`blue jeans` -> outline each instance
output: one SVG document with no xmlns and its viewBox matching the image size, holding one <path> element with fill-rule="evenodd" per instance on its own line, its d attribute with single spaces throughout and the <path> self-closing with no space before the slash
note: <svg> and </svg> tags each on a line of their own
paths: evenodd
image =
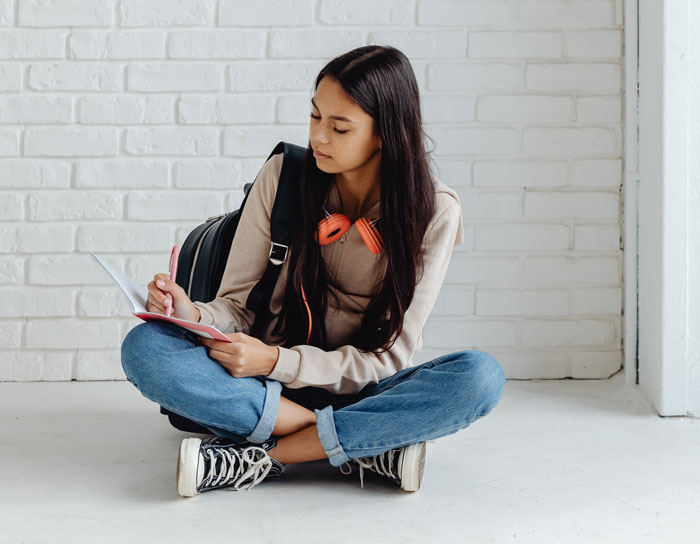
<svg viewBox="0 0 700 544">
<path fill-rule="evenodd" d="M 486 352 L 475 350 L 450 353 L 419 365 L 407 368 L 375 384 L 369 384 L 355 394 L 338 395 L 317 387 L 291 389 L 276 381 L 261 376 L 234 378 L 217 362 L 209 357 L 207 348 L 197 342 L 197 335 L 168 322 L 148 321 L 138 325 L 128 333 L 121 346 L 122 365 L 128 379 L 144 396 L 171 411 L 198 423 L 218 436 L 231 438 L 237 442 L 261 443 L 270 438 L 278 415 L 281 395 L 313 411 L 316 415 L 318 435 L 332 466 L 338 466 L 353 458 L 367 457 L 410 444 L 434 439 L 454 433 L 489 413 L 501 398 L 506 377 L 495 358 Z"/>
</svg>

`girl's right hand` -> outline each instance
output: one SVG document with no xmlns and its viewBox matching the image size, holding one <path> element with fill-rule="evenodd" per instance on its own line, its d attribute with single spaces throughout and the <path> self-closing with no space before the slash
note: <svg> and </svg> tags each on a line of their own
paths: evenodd
<svg viewBox="0 0 700 544">
<path fill-rule="evenodd" d="M 159 273 L 154 276 L 154 280 L 148 283 L 148 295 L 146 303 L 146 311 L 158 313 L 165 315 L 167 306 L 172 305 L 171 317 L 175 317 L 186 320 L 198 322 L 200 317 L 199 311 L 194 305 L 182 287 L 170 279 L 169 273 Z"/>
</svg>

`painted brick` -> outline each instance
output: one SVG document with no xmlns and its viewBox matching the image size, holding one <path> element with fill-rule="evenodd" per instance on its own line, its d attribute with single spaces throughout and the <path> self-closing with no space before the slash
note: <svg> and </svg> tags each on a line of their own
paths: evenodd
<svg viewBox="0 0 700 544">
<path fill-rule="evenodd" d="M 63 124 L 72 122 L 72 106 L 70 97 L 24 96 L 0 97 L 0 123 L 9 124 Z"/>
<path fill-rule="evenodd" d="M 571 185 L 587 187 L 618 187 L 622 182 L 622 167 L 620 159 L 593 159 L 589 160 L 577 160 L 572 163 L 569 181 Z"/>
<path fill-rule="evenodd" d="M 173 186 L 182 189 L 221 189 L 242 188 L 244 184 L 254 180 L 250 177 L 244 177 L 243 171 L 244 165 L 238 160 L 227 160 L 205 161 L 199 160 L 195 161 L 179 161 L 173 165 Z"/>
<path fill-rule="evenodd" d="M 76 161 L 75 176 L 75 187 L 80 188 L 101 188 L 105 189 L 130 188 L 164 188 L 168 186 L 168 163 L 145 160 L 120 160 L 116 161 Z"/>
<path fill-rule="evenodd" d="M 556 58 L 562 56 L 562 35 L 557 32 L 469 32 L 468 56 L 475 58 Z"/>
<path fill-rule="evenodd" d="M 99 63 L 101 64 L 73 62 L 72 63 L 34 64 L 29 66 L 29 78 L 28 82 L 29 88 L 38 91 L 117 91 L 122 90 L 122 79 L 123 67 L 119 64 Z"/>
<path fill-rule="evenodd" d="M 619 195 L 615 193 L 569 192 L 526 192 L 524 196 L 524 213 L 526 217 L 537 219 L 557 219 L 564 220 L 568 219 L 601 220 L 619 220 Z"/>
<path fill-rule="evenodd" d="M 258 0 L 255 4 L 255 9 L 252 9 L 248 0 L 220 0 L 218 21 L 220 25 L 253 26 L 273 26 L 310 25 L 313 21 L 313 0 L 296 0 L 292 2 L 285 0 Z"/>
<path fill-rule="evenodd" d="M 26 341 L 28 349 L 114 349 L 119 347 L 119 323 L 114 320 L 106 319 L 61 319 L 57 320 L 37 319 L 29 319 L 27 323 L 27 334 Z"/>
<path fill-rule="evenodd" d="M 72 127 L 70 128 L 34 128 L 25 130 L 25 154 L 30 156 L 63 157 L 90 156 L 113 156 L 117 154 L 118 146 L 117 131 L 113 128 L 94 128 Z"/>
<path fill-rule="evenodd" d="M 178 127 L 173 128 L 126 129 L 124 136 L 124 152 L 130 155 L 173 155 L 208 156 L 217 155 L 219 150 L 218 130 L 207 127 L 202 128 L 196 127 Z"/>
<path fill-rule="evenodd" d="M 21 84 L 21 72 L 20 65 L 4 64 L 0 64 L 0 92 L 19 91 Z"/>
<path fill-rule="evenodd" d="M 567 163 L 563 161 L 524 160 L 504 161 L 496 161 L 476 160 L 473 165 L 475 186 L 492 187 L 513 187 L 520 186 L 524 188 L 531 187 L 557 187 L 566 185 Z"/>
<path fill-rule="evenodd" d="M 21 194 L 5 192 L 0 200 L 0 221 L 12 221 L 21 220 L 24 216 L 24 200 Z"/>
<path fill-rule="evenodd" d="M 75 32 L 70 35 L 68 58 L 79 59 L 148 59 L 153 58 L 157 59 L 165 57 L 165 35 L 160 32 Z"/>
<path fill-rule="evenodd" d="M 380 30 L 369 33 L 368 44 L 388 45 L 400 49 L 409 59 L 426 58 L 465 58 L 467 48 L 467 33 L 463 30 L 431 31 L 400 31 Z"/>
<path fill-rule="evenodd" d="M 618 340 L 615 324 L 611 321 L 590 319 L 565 319 L 559 318 L 555 320 L 524 320 L 522 332 L 523 336 L 523 345 L 527 347 L 573 346 L 606 346 L 613 347 Z"/>
<path fill-rule="evenodd" d="M 122 207 L 123 195 L 115 192 L 103 192 L 79 191 L 51 191 L 33 192 L 28 195 L 28 219 L 32 221 L 70 221 L 100 219 L 121 219 L 123 214 Z"/>
<path fill-rule="evenodd" d="M 575 289 L 573 293 L 574 297 L 574 302 L 573 313 L 578 314 L 617 315 L 621 315 L 622 295 L 622 290 L 619 286 L 614 288 L 595 288 Z"/>
<path fill-rule="evenodd" d="M 177 59 L 260 59 L 265 57 L 266 37 L 265 32 L 255 31 L 223 30 L 215 31 L 200 31 L 172 32 L 169 37 L 168 56 Z"/>
<path fill-rule="evenodd" d="M 618 223 L 607 225 L 576 225 L 574 228 L 574 249 L 588 251 L 617 251 L 620 246 L 620 225 Z"/>
<path fill-rule="evenodd" d="M 617 93 L 621 92 L 621 68 L 619 64 L 602 64 L 561 63 L 557 64 L 535 63 L 526 65 L 525 74 L 526 89 L 531 90 L 573 91 L 604 94 Z"/>
<path fill-rule="evenodd" d="M 168 224 L 160 225 L 124 224 L 119 223 L 111 224 L 102 223 L 94 225 L 81 225 L 77 231 L 77 249 L 82 252 L 94 252 L 98 254 L 109 252 L 122 252 L 124 247 L 128 247 L 130 252 L 168 251 L 171 246 L 171 228 Z"/>
<path fill-rule="evenodd" d="M 371 0 L 320 0 L 318 19 L 324 24 L 341 25 L 345 24 L 356 25 L 410 25 L 415 22 L 416 0 L 385 0 L 378 2 Z"/>
<path fill-rule="evenodd" d="M 17 234 L 17 252 L 33 254 L 40 253 L 63 253 L 72 252 L 75 248 L 74 242 L 75 238 L 76 226 L 69 224 L 57 223 L 42 223 L 21 225 L 22 227 Z"/>
<path fill-rule="evenodd" d="M 523 152 L 530 154 L 542 155 L 544 149 L 548 155 L 569 157 L 576 156 L 604 155 L 619 154 L 621 150 L 621 136 L 617 127 L 606 128 L 596 127 L 525 127 L 523 131 Z"/>
<path fill-rule="evenodd" d="M 188 191 L 169 192 L 163 191 L 131 191 L 126 199 L 127 219 L 142 221 L 159 221 L 189 219 L 203 219 L 223 212 L 223 202 L 216 198 L 211 193 Z"/>
<path fill-rule="evenodd" d="M 228 66 L 227 89 L 236 92 L 269 91 L 288 91 L 303 90 L 311 93 L 314 80 L 324 63 L 320 62 L 298 63 L 265 62 L 253 63 L 234 62 Z"/>
<path fill-rule="evenodd" d="M 74 27 L 79 26 L 110 26 L 114 24 L 114 10 L 115 0 L 53 0 L 48 2 L 44 0 L 18 0 L 18 21 L 21 26 L 51 27 L 66 26 Z"/>
<path fill-rule="evenodd" d="M 517 12 L 515 0 L 466 0 L 419 0 L 418 7 L 418 22 L 422 25 L 439 25 L 452 26 L 486 25 L 490 26 L 503 25 L 510 25 L 515 21 Z"/>
<path fill-rule="evenodd" d="M 487 289 L 477 289 L 476 294 L 476 315 L 520 315 L 524 316 L 539 315 L 569 315 L 569 296 L 567 290 L 544 290 Z"/>
<path fill-rule="evenodd" d="M 339 55 L 353 49 L 367 44 L 367 36 L 366 32 L 352 31 L 322 30 L 274 30 L 270 32 L 270 45 L 269 54 L 270 58 L 318 58 L 325 59 Z"/>
<path fill-rule="evenodd" d="M 117 125 L 130 124 L 160 124 L 173 123 L 175 119 L 175 97 L 147 96 L 115 96 L 113 97 L 82 97 L 77 102 L 77 116 L 80 123 L 87 124 L 113 124 Z"/>
<path fill-rule="evenodd" d="M 217 91 L 222 89 L 223 81 L 223 66 L 210 64 L 175 63 L 169 64 L 132 65 L 127 67 L 127 88 L 131 91 L 151 92 L 170 91 Z"/>
<path fill-rule="evenodd" d="M 37 188 L 65 188 L 70 186 L 71 167 L 70 163 L 56 160 L 47 160 L 23 158 L 22 160 L 14 160 L 0 161 L 0 188 L 20 188 L 24 189 Z"/>
<path fill-rule="evenodd" d="M 519 122 L 533 121 L 537 122 L 558 121 L 565 122 L 573 119 L 573 101 L 571 97 L 548 95 L 490 95 L 478 97 L 476 112 L 478 121 Z"/>
<path fill-rule="evenodd" d="M 580 257 L 558 256 L 532 256 L 524 258 L 524 279 L 532 283 L 557 284 L 568 284 L 575 285 L 580 284 L 619 283 L 621 279 L 620 272 L 621 264 L 619 259 L 615 257 Z"/>
<path fill-rule="evenodd" d="M 436 63 L 428 65 L 427 88 L 431 90 L 441 91 L 518 89 L 522 88 L 522 68 L 519 64 L 493 62 L 489 63 L 478 62 L 460 63 Z"/>
<path fill-rule="evenodd" d="M 160 26 L 191 26 L 210 25 L 214 24 L 216 0 L 150 0 L 146 2 L 138 0 L 120 0 L 118 7 L 121 26 L 137 27 Z"/>
<path fill-rule="evenodd" d="M 64 31 L 43 31 L 39 32 L 33 29 L 21 30 L 4 30 L 0 35 L 0 59 L 59 59 L 64 57 L 64 43 L 68 33 Z"/>
<path fill-rule="evenodd" d="M 537 250 L 566 250 L 569 246 L 569 227 L 561 224 L 500 223 L 494 224 L 480 224 L 476 226 L 476 249 L 486 251 L 503 250 L 514 251 Z"/>
<path fill-rule="evenodd" d="M 620 30 L 612 29 L 608 30 L 579 30 L 567 32 L 565 37 L 566 45 L 566 56 L 572 58 L 577 57 L 620 58 L 622 45 L 622 35 Z"/>
<path fill-rule="evenodd" d="M 20 131 L 16 130 L 2 130 L 0 133 L 0 156 L 5 157 L 12 157 L 20 155 Z"/>
<path fill-rule="evenodd" d="M 521 0 L 518 4 L 518 22 L 526 23 L 568 26 L 601 26 L 614 24 L 612 5 L 610 0 L 568 0 L 564 2 L 557 0 Z"/>
<path fill-rule="evenodd" d="M 185 124 L 253 124 L 272 123 L 275 119 L 275 99 L 271 96 L 259 96 L 245 95 L 243 96 L 187 97 L 178 99 L 178 122 Z"/>
<path fill-rule="evenodd" d="M 621 97 L 617 95 L 615 96 L 578 97 L 576 102 L 577 120 L 584 122 L 601 122 L 618 123 L 621 118 Z"/>
</svg>

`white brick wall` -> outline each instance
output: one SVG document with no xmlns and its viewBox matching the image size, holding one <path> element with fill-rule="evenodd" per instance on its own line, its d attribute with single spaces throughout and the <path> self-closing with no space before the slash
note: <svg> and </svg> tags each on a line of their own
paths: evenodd
<svg viewBox="0 0 700 544">
<path fill-rule="evenodd" d="M 410 57 L 422 92 L 424 118 L 441 178 L 459 192 L 463 203 L 465 242 L 456 249 L 416 362 L 459 349 L 484 349 L 497 357 L 509 378 L 607 377 L 622 365 L 621 132 L 622 2 L 618 0 L 230 0 L 17 0 L 0 2 L 0 380 L 124 379 L 119 360 L 120 341 L 139 321 L 88 253 L 96 252 L 144 284 L 167 267 L 169 250 L 207 217 L 239 207 L 243 184 L 251 180 L 276 141 L 307 142 L 308 100 L 316 73 L 329 58 L 360 45 L 379 43 L 397 46 Z"/>
</svg>

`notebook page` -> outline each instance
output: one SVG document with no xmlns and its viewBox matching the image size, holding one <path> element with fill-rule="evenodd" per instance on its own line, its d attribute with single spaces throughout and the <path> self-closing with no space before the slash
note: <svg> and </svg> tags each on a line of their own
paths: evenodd
<svg viewBox="0 0 700 544">
<path fill-rule="evenodd" d="M 135 281 L 122 273 L 112 265 L 96 256 L 93 252 L 92 256 L 111 277 L 114 282 L 121 290 L 127 298 L 133 313 L 143 313 L 147 312 L 146 305 L 148 290 L 146 286 Z"/>
</svg>

